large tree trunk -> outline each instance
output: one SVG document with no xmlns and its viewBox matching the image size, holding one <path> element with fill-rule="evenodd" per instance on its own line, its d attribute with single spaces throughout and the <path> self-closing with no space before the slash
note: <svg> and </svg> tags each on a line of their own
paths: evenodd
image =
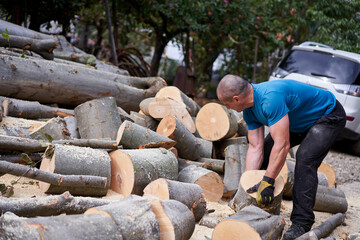
<svg viewBox="0 0 360 240">
<path fill-rule="evenodd" d="M 119 113 L 116 103 L 115 99 L 112 97 L 107 97 L 105 98 L 95 99 L 81 104 L 74 109 L 75 115 L 76 115 L 77 125 L 79 132 L 81 138 L 90 139 L 94 139 L 109 138 L 115 141 L 117 132 L 122 122 Z"/>
<path fill-rule="evenodd" d="M 203 195 L 203 190 L 200 186 L 196 184 L 186 183 L 175 181 L 163 178 L 160 178 L 154 181 L 153 181 L 146 186 L 144 190 L 144 195 L 152 195 L 157 197 L 162 200 L 170 200 L 170 199 L 179 201 L 186 205 L 194 215 L 195 221 L 199 221 L 204 215 L 206 211 L 206 202 Z"/>
<path fill-rule="evenodd" d="M 265 174 L 265 170 L 250 170 L 244 172 L 241 177 L 237 192 L 232 200 L 230 201 L 229 206 L 237 212 L 247 206 L 252 205 L 259 207 L 270 213 L 278 215 L 280 214 L 281 203 L 282 197 L 282 193 L 284 186 L 283 178 L 279 175 L 275 180 L 274 198 L 273 202 L 265 206 L 256 202 L 257 192 L 251 193 L 247 193 L 246 190 L 251 187 L 260 182 Z"/>
<path fill-rule="evenodd" d="M 159 90 L 159 92 L 154 96 L 157 98 L 170 98 L 180 103 L 181 103 L 185 104 L 186 108 L 189 112 L 192 117 L 195 117 L 200 109 L 200 107 L 195 101 L 190 98 L 178 88 L 174 86 L 168 86 Z"/>
<path fill-rule="evenodd" d="M 179 173 L 178 181 L 197 184 L 204 190 L 204 194 L 205 198 L 209 201 L 217 202 L 221 199 L 224 190 L 224 186 L 221 177 L 216 173 L 212 171 L 200 167 L 192 166 L 188 166 L 183 168 Z"/>
<path fill-rule="evenodd" d="M 168 149 L 174 146 L 176 143 L 175 141 L 156 132 L 144 127 L 132 122 L 125 120 L 121 125 L 117 133 L 117 137 L 116 139 L 117 143 L 125 147 L 125 148 L 136 149 L 141 148 L 139 149 L 148 148 L 157 148 L 162 147 Z"/>
<path fill-rule="evenodd" d="M 257 207 L 253 206 L 247 206 L 237 213 L 226 219 L 220 222 L 215 228 L 212 234 L 212 240 L 233 239 L 246 239 L 259 240 L 263 239 L 272 240 L 276 240 L 281 239 L 282 232 L 285 224 L 283 218 L 280 216 L 272 215 L 265 211 Z"/>
<path fill-rule="evenodd" d="M 45 153 L 45 156 L 41 163 L 40 169 L 46 171 L 59 174 L 68 175 L 90 175 L 103 177 L 107 177 L 107 183 L 105 188 L 85 187 L 63 187 L 41 182 L 40 185 L 40 189 L 44 192 L 54 194 L 62 193 L 68 190 L 72 195 L 101 196 L 106 195 L 108 189 L 110 185 L 111 174 L 110 163 L 110 158 L 107 152 L 100 150 L 88 148 L 84 148 L 75 146 L 55 145 L 48 147 Z"/>
<path fill-rule="evenodd" d="M 128 112 L 131 110 L 135 111 L 139 111 L 139 103 L 145 98 L 151 97 L 155 95 L 159 89 L 167 84 L 161 77 L 143 78 L 130 77 L 106 72 L 102 72 L 92 69 L 84 67 L 75 67 L 50 61 L 33 59 L 25 59 L 17 57 L 12 57 L 0 54 L 0 72 L 2 72 L 2 77 L 0 81 L 0 95 L 10 97 L 28 100 L 38 101 L 42 103 L 55 103 L 69 105 L 78 105 L 92 99 L 99 98 L 106 96 L 114 96 L 118 105 Z"/>
<path fill-rule="evenodd" d="M 5 212 L 9 211 L 19 216 L 26 217 L 47 216 L 63 214 L 63 213 L 70 214 L 78 214 L 83 213 L 90 208 L 109 204 L 119 200 L 105 199 L 86 197 L 76 197 L 72 196 L 69 192 L 65 192 L 60 195 L 41 197 L 5 198 L 0 198 L 0 211 Z"/>
<path fill-rule="evenodd" d="M 200 109 L 200 110 L 196 118 L 196 127 L 201 137 L 207 140 L 212 141 L 217 141 L 223 139 L 229 138 L 233 136 L 237 133 L 238 129 L 238 125 L 237 120 L 235 116 L 232 111 L 230 111 L 224 106 L 217 103 L 209 103 Z"/>
<path fill-rule="evenodd" d="M 178 176 L 178 161 L 173 153 L 162 148 L 157 148 L 155 149 L 120 150 L 116 150 L 110 153 L 111 161 L 111 182 L 110 189 L 126 196 L 132 193 L 139 195 L 143 195 L 143 190 L 150 182 L 159 178 L 164 178 L 172 180 L 176 180 Z"/>
<path fill-rule="evenodd" d="M 183 124 L 179 119 L 172 115 L 168 115 L 161 120 L 158 126 L 156 131 L 160 134 L 176 141 L 176 145 L 174 146 L 178 151 L 179 156 L 186 159 L 191 160 L 196 160 L 200 157 L 200 153 L 196 143 L 197 143 L 196 138 Z"/>
<path fill-rule="evenodd" d="M 25 101 L 17 99 L 1 97 L 0 95 L 0 101 L 3 101 L 2 106 L 8 110 L 3 112 L 4 116 L 19 117 L 29 119 L 51 118 L 59 116 L 62 117 L 70 116 L 74 116 L 74 111 L 66 109 L 59 108 L 43 105 L 38 102 Z M 6 107 L 3 105 L 7 105 Z"/>
</svg>

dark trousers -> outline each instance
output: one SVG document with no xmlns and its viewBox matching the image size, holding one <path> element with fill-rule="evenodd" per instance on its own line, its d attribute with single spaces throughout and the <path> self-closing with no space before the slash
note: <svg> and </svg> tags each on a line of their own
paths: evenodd
<svg viewBox="0 0 360 240">
<path fill-rule="evenodd" d="M 333 111 L 329 114 L 320 118 L 307 132 L 301 133 L 294 133 L 290 132 L 290 143 L 291 147 L 296 146 L 300 144 L 296 153 L 296 160 L 293 191 L 293 208 L 291 216 L 291 222 L 299 224 L 305 228 L 305 230 L 310 230 L 314 222 L 315 217 L 312 209 L 315 203 L 315 199 L 318 185 L 317 170 L 323 160 L 346 124 L 346 114 L 341 104 L 338 101 Z M 264 160 L 261 169 L 266 169 L 269 162 L 269 158 L 274 142 L 270 134 L 268 134 L 265 139 L 264 148 Z"/>
</svg>

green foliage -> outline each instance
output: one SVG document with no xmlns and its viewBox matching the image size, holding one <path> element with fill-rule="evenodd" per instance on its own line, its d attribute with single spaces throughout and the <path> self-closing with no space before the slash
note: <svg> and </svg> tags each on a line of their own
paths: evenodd
<svg viewBox="0 0 360 240">
<path fill-rule="evenodd" d="M 1 34 L 2 36 L 2 37 L 6 38 L 9 43 L 10 38 L 7 28 L 4 30 L 6 31 Z"/>
</svg>

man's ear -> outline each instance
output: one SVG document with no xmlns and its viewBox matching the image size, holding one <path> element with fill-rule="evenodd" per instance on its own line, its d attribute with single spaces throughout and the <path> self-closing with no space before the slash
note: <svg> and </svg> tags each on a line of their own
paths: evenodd
<svg viewBox="0 0 360 240">
<path fill-rule="evenodd" d="M 234 95 L 236 96 L 233 96 L 233 100 L 237 102 L 241 101 L 240 100 L 239 96 L 238 95 Z"/>
</svg>

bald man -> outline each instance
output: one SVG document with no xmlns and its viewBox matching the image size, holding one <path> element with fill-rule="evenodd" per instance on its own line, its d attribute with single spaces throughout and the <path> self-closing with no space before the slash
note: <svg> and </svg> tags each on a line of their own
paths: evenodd
<svg viewBox="0 0 360 240">
<path fill-rule="evenodd" d="M 284 235 L 283 240 L 294 239 L 309 231 L 314 223 L 314 214 L 312 209 L 314 205 L 318 182 L 317 175 L 317 169 L 340 133 L 346 124 L 346 116 L 343 108 L 331 92 L 316 88 L 309 85 L 292 80 L 279 80 L 257 84 L 250 84 L 239 76 L 227 75 L 219 83 L 217 89 L 217 95 L 220 101 L 228 108 L 243 112 L 243 116 L 248 128 L 248 136 L 249 146 L 246 157 L 246 165 L 245 170 L 260 169 L 267 169 L 261 182 L 251 188 L 247 192 L 257 192 L 257 202 L 265 205 L 273 201 L 274 180 L 278 175 L 285 162 L 287 154 L 290 148 L 300 144 L 296 153 L 296 160 L 293 193 L 293 208 L 291 216 L 292 225 Z M 269 126 L 270 132 L 264 140 L 264 126 Z"/>
</svg>

